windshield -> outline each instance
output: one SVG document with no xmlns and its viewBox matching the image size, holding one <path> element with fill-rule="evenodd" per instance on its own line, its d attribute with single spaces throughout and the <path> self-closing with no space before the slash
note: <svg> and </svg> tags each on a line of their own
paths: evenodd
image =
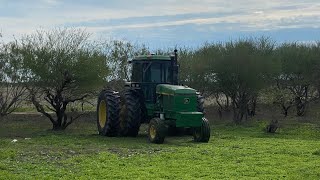
<svg viewBox="0 0 320 180">
<path fill-rule="evenodd" d="M 171 63 L 170 61 L 164 62 L 166 61 L 162 61 L 160 62 L 149 62 L 139 63 L 133 64 L 133 66 L 132 81 L 137 82 L 159 83 L 170 83 L 171 81 L 171 74 L 170 69 Z"/>
<path fill-rule="evenodd" d="M 144 64 L 144 80 L 145 82 L 162 83 L 170 83 L 171 79 L 169 68 L 170 66 L 170 62 L 160 62 L 162 63 L 156 62 L 151 62 L 153 63 Z"/>
</svg>

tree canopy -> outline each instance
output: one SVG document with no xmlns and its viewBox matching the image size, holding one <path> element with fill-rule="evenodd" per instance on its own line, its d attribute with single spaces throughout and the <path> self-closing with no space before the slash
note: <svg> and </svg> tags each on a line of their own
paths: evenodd
<svg viewBox="0 0 320 180">
<path fill-rule="evenodd" d="M 30 94 L 32 103 L 35 105 L 36 109 L 50 119 L 53 124 L 53 129 L 64 129 L 73 122 L 76 117 L 67 115 L 66 109 L 69 103 L 81 100 L 89 96 L 89 93 L 98 88 L 102 87 L 106 80 L 108 73 L 108 69 L 105 55 L 93 43 L 88 41 L 89 34 L 77 29 L 56 29 L 49 31 L 38 31 L 34 34 L 26 36 L 21 39 L 14 42 L 13 56 L 18 58 L 23 66 L 23 75 L 27 78 L 25 83 Z M 55 112 L 55 116 L 49 113 L 49 110 Z"/>
</svg>

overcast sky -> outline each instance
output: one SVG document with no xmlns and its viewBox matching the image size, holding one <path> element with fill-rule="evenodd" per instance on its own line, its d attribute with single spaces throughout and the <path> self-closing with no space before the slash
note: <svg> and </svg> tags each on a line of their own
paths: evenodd
<svg viewBox="0 0 320 180">
<path fill-rule="evenodd" d="M 144 43 L 152 47 L 168 47 L 177 45 L 196 46 L 208 41 L 223 41 L 251 36 L 259 36 L 263 35 L 268 36 L 279 42 L 288 41 L 307 41 L 320 40 L 320 0 L 314 0 L 236 0 L 232 1 L 222 0 L 105 0 L 9 0 L 0 0 L 0 31 L 3 35 L 5 40 L 13 39 L 13 36 L 18 37 L 24 34 L 31 33 L 40 28 L 46 29 L 56 27 L 74 27 L 85 28 L 88 32 L 92 33 L 92 38 L 117 39 L 122 39 L 140 43 Z"/>
</svg>

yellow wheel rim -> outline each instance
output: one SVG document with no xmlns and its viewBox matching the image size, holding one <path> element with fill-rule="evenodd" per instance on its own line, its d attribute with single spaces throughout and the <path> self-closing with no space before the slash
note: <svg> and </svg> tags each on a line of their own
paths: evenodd
<svg viewBox="0 0 320 180">
<path fill-rule="evenodd" d="M 156 129 L 152 124 L 149 131 L 149 133 L 151 138 L 154 139 L 156 136 Z"/>
<path fill-rule="evenodd" d="M 99 107 L 99 122 L 101 128 L 102 126 L 102 129 L 105 125 L 107 118 L 107 114 L 106 103 L 103 99 L 101 102 L 100 100 Z"/>
</svg>

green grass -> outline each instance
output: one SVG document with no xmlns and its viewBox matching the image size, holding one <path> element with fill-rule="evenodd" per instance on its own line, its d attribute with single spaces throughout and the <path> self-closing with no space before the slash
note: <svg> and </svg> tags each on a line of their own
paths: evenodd
<svg viewBox="0 0 320 180">
<path fill-rule="evenodd" d="M 49 131 L 50 125 L 46 119 L 36 116 L 24 117 L 17 115 L 9 119 L 1 121 L 0 132 L 0 179 L 115 179 L 240 179 L 320 179 L 320 130 L 318 126 L 310 123 L 302 123 L 283 126 L 276 134 L 268 134 L 263 132 L 264 122 L 260 121 L 240 126 L 236 126 L 226 123 L 212 122 L 212 136 L 209 143 L 194 143 L 191 136 L 175 137 L 168 137 L 162 145 L 151 144 L 147 142 L 145 126 L 141 130 L 138 138 L 128 138 L 120 137 L 114 138 L 102 137 L 97 135 L 94 117 L 87 117 L 71 126 L 66 132 L 55 132 Z M 16 138 L 18 142 L 11 142 Z"/>
</svg>

